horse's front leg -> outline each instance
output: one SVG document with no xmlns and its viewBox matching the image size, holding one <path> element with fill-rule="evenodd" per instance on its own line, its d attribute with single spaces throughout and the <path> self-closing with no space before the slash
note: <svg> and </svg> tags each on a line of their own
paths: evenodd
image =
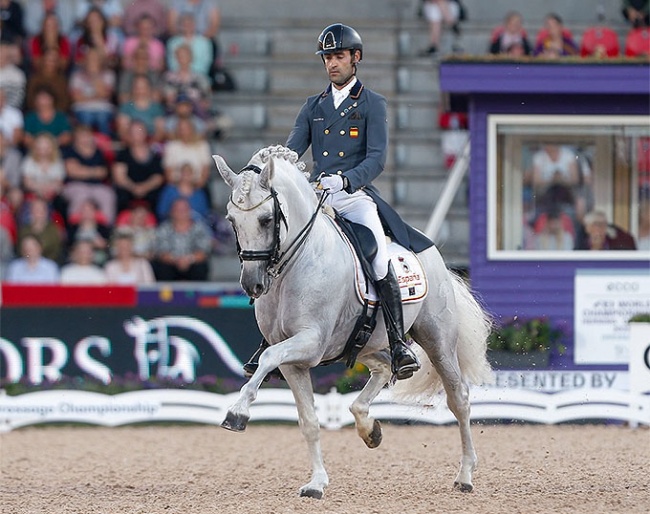
<svg viewBox="0 0 650 514">
<path fill-rule="evenodd" d="M 307 443 L 312 466 L 312 474 L 310 482 L 301 487 L 299 496 L 303 496 L 321 499 L 329 481 L 324 465 L 320 442 L 320 427 L 315 407 L 312 382 L 309 369 L 295 366 L 283 366 L 282 371 L 292 391 L 296 403 L 301 431 Z"/>
<path fill-rule="evenodd" d="M 273 345 L 266 349 L 259 358 L 259 366 L 248 382 L 241 389 L 237 401 L 229 407 L 226 417 L 222 423 L 222 427 L 232 431 L 241 432 L 245 430 L 250 418 L 250 406 L 256 398 L 259 389 L 264 379 L 268 373 L 283 364 L 301 364 L 310 367 L 320 362 L 319 346 L 315 343 L 316 337 L 310 333 L 304 332 Z"/>
<path fill-rule="evenodd" d="M 370 378 L 360 393 L 350 407 L 350 411 L 353 415 L 355 419 L 355 424 L 358 434 L 369 448 L 374 448 L 378 447 L 382 440 L 381 423 L 377 420 L 369 417 L 369 408 L 371 403 L 390 379 L 391 375 L 391 363 L 389 355 L 385 352 L 378 352 L 373 354 L 363 356 L 358 360 L 368 367 L 371 373 Z"/>
</svg>

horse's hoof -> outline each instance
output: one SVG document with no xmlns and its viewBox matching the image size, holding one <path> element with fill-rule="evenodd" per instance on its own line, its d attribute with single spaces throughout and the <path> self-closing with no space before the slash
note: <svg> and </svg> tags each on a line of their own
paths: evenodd
<svg viewBox="0 0 650 514">
<path fill-rule="evenodd" d="M 301 489 L 300 492 L 300 497 L 308 497 L 316 499 L 322 499 L 323 495 L 323 491 L 315 489 L 307 488 L 309 489 Z"/>
<path fill-rule="evenodd" d="M 369 434 L 368 439 L 364 442 L 366 442 L 367 447 L 372 449 L 376 448 L 381 444 L 382 440 L 382 434 L 381 425 L 378 420 L 374 420 L 372 432 Z"/>
<path fill-rule="evenodd" d="M 222 423 L 221 422 L 221 427 L 235 432 L 242 432 L 246 429 L 249 418 L 248 416 L 238 415 L 231 413 L 233 412 L 228 411 L 226 417 Z"/>
<path fill-rule="evenodd" d="M 473 485 L 471 484 L 464 483 L 454 482 L 454 488 L 459 490 L 464 493 L 468 493 L 473 491 Z"/>
</svg>

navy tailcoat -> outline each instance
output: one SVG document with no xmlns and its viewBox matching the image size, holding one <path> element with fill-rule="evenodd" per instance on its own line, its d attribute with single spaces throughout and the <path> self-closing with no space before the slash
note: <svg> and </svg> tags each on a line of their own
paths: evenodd
<svg viewBox="0 0 650 514">
<path fill-rule="evenodd" d="M 383 199 L 372 182 L 384 169 L 388 144 L 387 102 L 384 97 L 366 88 L 357 80 L 348 97 L 335 110 L 332 98 L 331 85 L 322 93 L 309 97 L 301 108 L 285 146 L 302 156 L 311 144 L 314 161 L 310 180 L 315 181 L 321 173 L 345 175 L 349 181 L 348 193 L 363 189 L 376 203 L 380 217 L 387 231 L 398 243 L 419 253 L 433 244 L 424 234 L 403 222 L 395 210 Z"/>
</svg>

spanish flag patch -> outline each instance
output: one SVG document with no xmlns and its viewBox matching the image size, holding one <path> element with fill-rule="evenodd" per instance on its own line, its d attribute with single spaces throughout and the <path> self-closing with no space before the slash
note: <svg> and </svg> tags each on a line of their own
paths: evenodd
<svg viewBox="0 0 650 514">
<path fill-rule="evenodd" d="M 349 134 L 351 138 L 358 138 L 359 134 L 359 128 L 357 127 L 351 127 L 349 130 Z"/>
</svg>

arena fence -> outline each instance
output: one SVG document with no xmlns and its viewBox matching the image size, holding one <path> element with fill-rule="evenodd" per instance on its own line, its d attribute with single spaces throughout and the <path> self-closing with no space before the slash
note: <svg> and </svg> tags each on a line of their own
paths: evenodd
<svg viewBox="0 0 650 514">
<path fill-rule="evenodd" d="M 113 427 L 127 424 L 161 422 L 189 422 L 219 425 L 239 393 L 219 394 L 198 391 L 163 389 L 136 391 L 114 395 L 68 390 L 39 391 L 10 397 L 0 391 L 0 433 L 24 426 L 47 423 L 78 423 Z M 471 389 L 472 421 L 498 420 L 509 422 L 515 421 L 548 424 L 590 421 L 613 421 L 626 422 L 631 426 L 650 425 L 650 395 L 611 389 L 572 390 L 554 393 L 479 387 Z M 371 407 L 370 414 L 378 420 L 441 425 L 455 423 L 455 418 L 446 406 L 444 394 L 437 396 L 425 406 L 391 402 L 390 391 L 383 391 Z M 251 408 L 251 422 L 297 422 L 297 412 L 292 394 L 289 389 L 262 389 Z M 348 409 L 358 392 L 341 394 L 333 390 L 329 394 L 316 395 L 315 404 L 322 427 L 335 430 L 353 424 L 354 420 Z"/>
</svg>

